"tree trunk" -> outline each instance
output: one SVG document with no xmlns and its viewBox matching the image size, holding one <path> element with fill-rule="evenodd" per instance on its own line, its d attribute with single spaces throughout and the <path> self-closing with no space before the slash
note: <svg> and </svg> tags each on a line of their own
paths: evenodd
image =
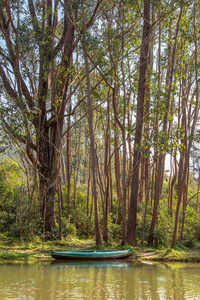
<svg viewBox="0 0 200 300">
<path fill-rule="evenodd" d="M 122 198 L 121 181 L 121 174 L 120 165 L 119 148 L 119 127 L 116 120 L 115 121 L 115 156 L 115 172 L 116 186 L 117 192 L 118 204 L 116 204 L 116 208 L 117 212 L 116 217 L 116 224 L 117 222 L 118 216 L 118 212 L 122 202 Z M 117 106 L 116 109 L 117 111 Z"/>
<path fill-rule="evenodd" d="M 75 154 L 74 171 L 74 210 L 76 207 L 76 202 L 77 190 L 78 178 L 80 169 L 80 165 L 81 163 L 80 158 L 81 136 L 82 127 L 80 127 L 79 130 L 78 145 L 76 144 L 75 150 Z M 78 153 L 76 152 L 78 151 Z M 75 131 L 76 133 L 76 130 Z M 78 147 L 78 150 L 77 149 Z"/>
<path fill-rule="evenodd" d="M 171 247 L 174 247 L 176 243 L 176 239 L 178 230 L 179 218 L 180 205 L 182 200 L 183 194 L 183 190 L 189 166 L 189 157 L 190 151 L 192 144 L 192 139 L 187 139 L 189 140 L 182 139 L 182 143 L 184 147 L 185 145 L 186 147 L 185 151 L 184 149 L 180 151 L 179 173 L 178 180 L 178 197 L 176 209 L 175 221 L 173 234 L 172 238 Z M 197 120 L 199 110 L 198 106 L 199 98 L 199 92 L 197 66 L 197 41 L 196 28 L 195 9 L 196 3 L 194 3 L 194 31 L 195 53 L 195 68 L 196 96 L 196 101 L 194 109 L 194 112 L 192 113 L 193 117 L 193 123 L 189 118 L 188 123 L 191 129 L 187 136 L 193 136 Z M 185 102 L 184 103 L 183 108 L 182 129 L 184 129 L 185 120 L 186 116 L 185 117 L 186 111 Z M 184 102 L 186 97 L 182 97 Z M 191 104 L 189 105 L 192 105 L 193 99 L 191 99 Z M 185 141 L 187 141 L 187 146 L 186 144 Z M 188 151 L 185 153 L 183 152 Z M 187 133 L 186 130 L 185 133 Z"/>
<path fill-rule="evenodd" d="M 180 239 L 183 240 L 184 228 L 186 217 L 186 212 L 187 202 L 188 186 L 189 172 L 189 168 L 187 171 L 187 177 L 186 182 L 184 186 L 183 198 L 182 211 L 182 219 L 181 230 Z"/>
<path fill-rule="evenodd" d="M 161 197 L 163 184 L 164 171 L 165 163 L 165 153 L 161 153 L 161 154 L 158 160 L 157 182 L 155 196 L 154 206 L 153 213 L 150 230 L 149 235 L 148 244 L 149 246 L 153 246 L 153 237 L 156 223 L 158 215 L 158 211 L 159 203 Z M 170 103 L 172 84 L 174 72 L 175 56 L 177 43 L 179 28 L 181 18 L 182 14 L 182 6 L 181 8 L 179 18 L 177 23 L 175 39 L 173 50 L 171 66 L 170 73 L 169 71 L 167 72 L 166 81 L 167 96 L 166 100 L 165 113 L 163 121 L 163 135 L 167 135 L 168 118 Z M 170 64 L 171 57 L 170 59 L 170 47 L 169 50 L 168 60 Z M 169 40 L 171 37 L 171 27 L 169 30 Z"/>
<path fill-rule="evenodd" d="M 150 118 L 150 100 L 151 86 L 151 82 L 149 79 L 148 81 L 144 106 L 144 134 L 146 142 L 145 148 L 144 151 L 145 151 L 143 161 L 144 159 L 144 179 L 145 189 L 144 187 L 145 195 L 145 207 L 143 219 L 143 228 L 141 240 L 141 244 L 143 244 L 145 231 L 146 223 L 147 208 L 150 198 L 150 152 L 149 143 L 150 135 L 149 137 L 150 125 L 149 126 Z M 155 29 L 152 32 L 152 37 L 150 45 L 148 61 L 148 65 L 149 65 L 152 71 L 153 68 L 153 45 L 155 33 Z M 152 12 L 152 23 L 154 23 L 156 18 L 156 15 L 155 8 Z"/>
<path fill-rule="evenodd" d="M 52 228 L 55 228 L 56 224 L 55 205 L 55 197 L 57 190 L 58 176 L 59 178 L 61 148 L 61 144 L 59 141 L 61 136 L 62 128 L 62 122 L 60 122 L 59 127 L 55 124 L 51 129 L 51 133 L 45 128 L 44 128 L 39 141 L 40 146 L 39 157 L 40 164 L 41 164 L 39 176 L 40 192 L 41 210 L 41 214 L 45 231 L 50 233 Z M 53 143 L 49 142 L 49 134 L 51 142 Z"/>
<path fill-rule="evenodd" d="M 71 202 L 71 132 L 70 128 L 71 122 L 70 116 L 71 110 L 71 103 L 69 104 L 68 113 L 69 113 L 67 127 L 66 144 L 66 170 L 67 188 L 67 205 L 68 217 L 69 215 L 69 209 Z"/>
<path fill-rule="evenodd" d="M 105 187 L 104 208 L 105 206 L 104 213 L 104 229 L 103 238 L 105 242 L 108 242 L 108 220 L 110 204 L 110 186 L 111 188 L 110 181 L 110 155 L 109 151 L 110 147 L 110 97 L 108 94 L 107 105 L 107 124 L 105 134 L 105 144 L 104 163 L 104 173 L 105 183 Z"/>
<path fill-rule="evenodd" d="M 90 85 L 89 70 L 87 54 L 85 43 L 85 41 L 82 41 L 83 50 L 84 54 L 85 65 L 86 75 L 87 97 L 88 111 L 88 122 L 89 128 L 90 142 L 91 158 L 92 178 L 92 185 L 94 201 L 95 224 L 95 228 L 96 244 L 98 245 L 102 244 L 102 239 L 100 227 L 99 223 L 98 202 L 97 194 L 96 179 L 96 164 L 97 166 L 95 148 L 94 140 L 93 121 L 92 108 L 92 104 L 90 94 Z M 83 4 L 82 7 L 83 17 L 83 21 L 84 33 L 85 31 L 85 18 Z"/>
<path fill-rule="evenodd" d="M 174 162 L 174 173 L 172 178 L 169 183 L 169 190 L 168 205 L 170 209 L 170 215 L 172 219 L 173 216 L 173 197 L 174 189 L 177 178 L 177 168 L 176 155 L 175 153 Z M 171 164 L 171 170 L 172 168 L 172 162 Z"/>
<path fill-rule="evenodd" d="M 146 86 L 147 68 L 148 62 L 148 58 L 150 39 L 150 0 L 144 0 L 144 21 L 143 30 L 142 43 L 140 57 L 140 70 L 138 91 L 137 106 L 136 126 L 135 139 L 134 153 L 133 162 L 133 170 L 131 190 L 130 204 L 129 208 L 127 230 L 127 242 L 132 245 L 136 244 L 137 215 L 137 207 L 139 179 L 139 167 L 141 155 L 140 147 L 141 143 L 144 112 L 144 102 Z"/>
</svg>

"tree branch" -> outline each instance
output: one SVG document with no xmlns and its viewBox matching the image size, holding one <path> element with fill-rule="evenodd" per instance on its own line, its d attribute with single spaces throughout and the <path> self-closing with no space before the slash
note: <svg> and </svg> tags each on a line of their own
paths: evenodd
<svg viewBox="0 0 200 300">
<path fill-rule="evenodd" d="M 1 120 L 3 124 L 4 128 L 4 129 L 9 135 L 10 137 L 11 135 L 12 139 L 14 138 L 20 142 L 22 142 L 25 146 L 27 143 L 27 139 L 23 138 L 20 136 L 14 133 L 10 126 L 9 125 L 3 117 L 1 115 Z M 36 145 L 31 142 L 29 138 L 29 147 L 35 151 L 37 150 L 37 149 Z M 12 136 L 11 134 L 12 131 Z"/>
<path fill-rule="evenodd" d="M 15 91 L 11 86 L 2 66 L 0 62 L 0 75 L 2 79 L 4 85 L 8 94 L 11 98 L 17 99 L 18 95 Z"/>
<path fill-rule="evenodd" d="M 39 26 L 37 18 L 35 11 L 35 9 L 34 4 L 32 0 L 28 0 L 30 13 L 31 14 L 32 22 L 34 30 L 38 33 L 39 31 Z"/>
</svg>

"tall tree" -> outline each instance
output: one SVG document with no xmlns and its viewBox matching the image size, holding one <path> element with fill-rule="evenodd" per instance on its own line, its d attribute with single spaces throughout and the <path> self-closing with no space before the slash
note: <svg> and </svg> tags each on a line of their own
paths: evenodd
<svg viewBox="0 0 200 300">
<path fill-rule="evenodd" d="M 163 181 L 164 175 L 165 159 L 166 153 L 164 152 L 165 153 L 161 153 L 158 159 L 157 174 L 156 178 L 157 180 L 156 184 L 155 197 L 153 213 L 150 230 L 148 242 L 148 244 L 152 246 L 153 244 L 153 239 L 154 231 L 157 219 L 159 203 L 161 197 L 162 191 Z M 174 71 L 175 59 L 176 49 L 181 18 L 182 14 L 182 5 L 181 7 L 176 29 L 175 39 L 172 56 L 171 67 L 170 71 L 168 73 L 167 71 L 166 82 L 166 86 L 167 94 L 166 99 L 165 112 L 163 122 L 163 129 L 161 135 L 165 138 L 166 135 L 167 137 L 168 131 L 168 116 L 170 107 L 170 103 L 171 93 L 173 81 Z M 170 57 L 169 60 L 170 62 Z"/>
<path fill-rule="evenodd" d="M 178 232 L 179 216 L 181 202 L 183 202 L 183 216 L 182 231 L 184 226 L 185 212 L 187 203 L 187 199 L 184 199 L 184 192 L 187 185 L 187 177 L 189 169 L 189 158 L 190 150 L 192 146 L 192 138 L 194 135 L 197 119 L 199 111 L 199 105 L 198 107 L 199 97 L 198 85 L 199 79 L 198 80 L 197 61 L 197 47 L 198 43 L 197 43 L 196 20 L 196 2 L 194 2 L 193 7 L 194 16 L 193 20 L 194 36 L 193 35 L 194 41 L 194 74 L 195 90 L 191 95 L 191 99 L 189 111 L 188 116 L 188 123 L 186 126 L 186 105 L 187 101 L 185 88 L 186 82 L 185 77 L 186 67 L 185 65 L 182 77 L 183 82 L 182 89 L 183 87 L 182 106 L 182 117 L 181 128 L 184 133 L 180 139 L 181 144 L 180 151 L 179 165 L 178 178 L 178 185 L 177 190 L 178 198 L 176 208 L 174 229 L 172 239 L 171 246 L 174 247 L 176 243 L 177 233 Z M 191 87 L 191 83 L 189 81 L 189 87 L 189 91 Z M 192 97 L 196 96 L 194 101 Z M 188 135 L 191 138 L 187 138 Z"/>
<path fill-rule="evenodd" d="M 88 110 L 88 121 L 89 129 L 90 141 L 91 157 L 92 177 L 92 185 L 94 201 L 95 219 L 95 228 L 96 244 L 99 245 L 102 243 L 102 238 L 99 223 L 98 203 L 97 190 L 96 174 L 97 166 L 95 146 L 94 135 L 93 122 L 92 105 L 90 93 L 90 86 L 89 67 L 87 54 L 86 47 L 86 42 L 85 38 L 86 28 L 85 16 L 84 7 L 82 3 L 83 26 L 83 31 L 84 33 L 82 43 L 84 56 L 86 73 L 87 98 Z"/>
<path fill-rule="evenodd" d="M 2 45 L 0 52 L 0 75 L 3 85 L 4 92 L 1 103 L 1 120 L 5 129 L 12 137 L 14 141 L 25 145 L 26 153 L 28 158 L 39 172 L 41 214 L 44 221 L 44 229 L 49 232 L 56 226 L 55 207 L 55 196 L 57 189 L 57 185 L 62 147 L 62 142 L 63 126 L 66 106 L 70 98 L 68 97 L 69 89 L 71 60 L 72 54 L 79 39 L 75 42 L 75 27 L 72 20 L 78 15 L 78 1 L 65 0 L 63 1 L 38 1 L 30 0 L 26 2 L 22 1 L 15 2 L 1 0 L 0 5 L 0 26 Z M 91 18 L 86 25 L 86 30 L 93 24 L 100 1 L 97 1 Z M 19 126 L 15 124 L 18 122 Z"/>
<path fill-rule="evenodd" d="M 147 70 L 148 62 L 148 58 L 150 42 L 150 34 L 151 30 L 150 19 L 150 0 L 144 0 L 143 27 L 142 42 L 141 46 L 140 59 L 140 68 L 138 88 L 137 106 L 136 125 L 135 134 L 134 149 L 132 178 L 131 191 L 129 211 L 128 215 L 127 234 L 127 242 L 132 245 L 135 245 L 137 241 L 136 239 L 137 221 L 137 205 L 138 197 L 139 175 L 139 168 L 141 156 L 141 150 L 140 148 L 141 144 L 143 124 L 144 112 L 144 103 L 146 87 Z"/>
</svg>

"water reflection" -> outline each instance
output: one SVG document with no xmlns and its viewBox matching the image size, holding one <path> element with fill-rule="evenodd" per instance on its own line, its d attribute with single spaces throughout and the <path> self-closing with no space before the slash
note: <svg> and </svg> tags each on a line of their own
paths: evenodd
<svg viewBox="0 0 200 300">
<path fill-rule="evenodd" d="M 166 300 L 171 299 L 178 300 L 187 299 L 200 299 L 200 264 L 159 264 L 115 261 L 111 262 L 71 262 L 53 261 L 55 262 L 36 263 L 32 264 L 28 263 L 18 263 L 12 264 L 8 263 L 0 264 L 0 299 L 39 299 L 43 300 L 50 299 L 80 299 L 99 300 L 104 299 L 109 300 L 113 299 L 128 300 L 153 300 L 162 299 Z"/>
<path fill-rule="evenodd" d="M 131 261 L 118 261 L 120 260 L 110 261 L 74 261 L 68 260 L 70 261 L 64 260 L 53 260 L 51 263 L 51 264 L 54 268 L 55 266 L 60 267 L 89 267 L 108 268 L 114 268 L 112 267 L 122 268 L 133 267 L 133 262 Z"/>
</svg>

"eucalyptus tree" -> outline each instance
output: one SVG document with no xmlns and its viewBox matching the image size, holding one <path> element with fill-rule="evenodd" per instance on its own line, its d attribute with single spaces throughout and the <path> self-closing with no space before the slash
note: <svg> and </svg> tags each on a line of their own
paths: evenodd
<svg viewBox="0 0 200 300">
<path fill-rule="evenodd" d="M 144 103 L 146 87 L 147 72 L 148 60 L 149 49 L 150 43 L 150 33 L 151 29 L 150 18 L 150 6 L 151 0 L 144 0 L 143 25 L 143 31 L 141 44 L 140 61 L 139 81 L 138 86 L 137 107 L 136 124 L 135 136 L 134 145 L 133 168 L 131 188 L 130 205 L 128 214 L 127 233 L 127 242 L 132 245 L 136 245 L 137 217 L 138 190 L 139 184 L 139 167 L 141 156 L 141 148 L 140 150 L 142 135 L 143 125 L 144 107 Z"/>
<path fill-rule="evenodd" d="M 126 103 L 127 99 L 126 94 L 126 90 L 125 71 L 124 73 L 125 65 L 125 61 L 124 56 L 125 46 L 124 47 L 125 39 L 125 27 L 130 26 L 125 21 L 125 17 L 124 17 L 126 8 L 124 8 L 121 2 L 113 6 L 109 13 L 105 15 L 108 17 L 106 21 L 107 27 L 107 32 L 108 40 L 107 38 L 108 52 L 109 58 L 110 58 L 113 77 L 112 84 L 112 101 L 114 116 L 115 138 L 115 173 L 117 193 L 119 203 L 116 208 L 116 221 L 117 223 L 119 211 L 122 205 L 122 244 L 125 244 L 126 240 L 126 205 L 127 199 L 126 191 L 127 187 L 126 178 L 126 158 L 127 154 L 126 145 Z M 119 143 L 120 139 L 119 127 L 122 133 L 123 156 L 122 169 L 122 187 L 121 184 L 121 173 L 119 151 L 120 147 Z M 118 51 L 118 47 L 120 47 L 120 52 Z"/>
<path fill-rule="evenodd" d="M 56 226 L 55 207 L 55 197 L 57 190 L 57 184 L 60 165 L 60 157 L 63 145 L 63 126 L 66 110 L 66 106 L 70 98 L 70 87 L 73 83 L 71 78 L 75 76 L 72 66 L 72 56 L 80 38 L 80 34 L 75 36 L 74 18 L 81 18 L 81 11 L 79 15 L 79 1 L 64 0 L 60 1 L 36 1 L 32 0 L 24 1 L 6 1 L 0 0 L 0 39 L 1 43 L 0 52 L 0 75 L 2 87 L 1 92 L 1 122 L 5 130 L 14 142 L 22 144 L 22 149 L 32 166 L 38 170 L 40 187 L 40 193 L 41 215 L 44 221 L 44 229 L 49 232 Z M 93 24 L 101 1 L 90 3 L 91 17 L 85 25 L 86 30 Z"/>
<path fill-rule="evenodd" d="M 189 170 L 189 158 L 195 131 L 199 110 L 199 75 L 198 68 L 199 62 L 197 52 L 198 54 L 199 43 L 197 37 L 197 23 L 199 19 L 199 6 L 195 0 L 193 5 L 187 9 L 186 7 L 182 25 L 181 52 L 181 62 L 182 60 L 181 68 L 180 81 L 182 100 L 180 104 L 180 151 L 178 176 L 177 193 L 178 197 L 176 207 L 174 230 L 173 233 L 171 246 L 174 247 L 176 242 L 178 230 L 180 208 L 181 202 L 183 206 L 182 211 L 182 216 L 181 239 L 182 237 L 186 215 L 188 182 Z M 190 76 L 185 75 L 190 73 Z"/>
<path fill-rule="evenodd" d="M 115 217 L 115 222 L 121 224 L 121 215 L 122 217 L 122 245 L 126 240 L 126 227 L 127 193 L 127 174 L 126 170 L 127 154 L 127 137 L 129 134 L 129 147 L 131 147 L 130 136 L 131 129 L 133 126 L 131 120 L 131 116 L 133 109 L 133 103 L 134 99 L 133 94 L 136 84 L 132 83 L 138 76 L 137 68 L 138 62 L 138 52 L 141 34 L 140 33 L 140 15 L 137 9 L 131 3 L 124 1 L 111 2 L 103 8 L 103 13 L 100 24 L 101 28 L 100 34 L 100 43 L 99 48 L 89 52 L 88 55 L 91 63 L 102 77 L 107 86 L 107 107 L 108 117 L 111 118 L 111 122 L 106 118 L 108 127 L 103 131 L 106 133 L 106 145 L 105 150 L 110 152 L 104 154 L 105 160 L 104 182 L 101 186 L 102 194 L 105 194 L 104 221 L 104 225 L 105 233 L 108 230 L 108 208 L 110 204 L 108 199 L 109 193 L 109 188 L 112 192 L 112 187 L 108 188 L 111 182 L 109 173 L 111 169 L 111 160 L 114 155 L 114 167 L 117 198 Z M 109 148 L 107 145 L 108 141 L 110 143 L 111 139 L 107 138 L 107 134 L 112 134 L 114 141 Z M 123 153 L 120 158 L 120 148 L 123 148 Z M 108 102 L 112 101 L 112 107 Z M 105 240 L 107 239 L 106 233 Z"/>
<path fill-rule="evenodd" d="M 180 26 L 181 17 L 182 17 L 183 6 L 181 4 L 179 14 L 177 19 L 174 36 L 174 43 L 172 48 L 171 46 L 171 42 L 169 43 L 168 52 L 168 67 L 166 75 L 166 81 L 164 105 L 164 114 L 162 124 L 162 128 L 159 135 L 163 138 L 163 143 L 161 143 L 161 147 L 165 146 L 165 141 L 167 141 L 168 132 L 169 120 L 168 116 L 170 111 L 170 106 L 172 90 L 174 72 L 176 55 L 176 51 L 179 32 Z M 153 245 L 153 236 L 157 218 L 159 202 L 161 197 L 162 191 L 163 181 L 165 162 L 166 151 L 161 150 L 158 158 L 157 167 L 157 177 L 155 193 L 155 197 L 153 213 L 148 241 L 149 245 Z M 169 28 L 169 39 L 171 39 L 171 25 Z"/>
</svg>

